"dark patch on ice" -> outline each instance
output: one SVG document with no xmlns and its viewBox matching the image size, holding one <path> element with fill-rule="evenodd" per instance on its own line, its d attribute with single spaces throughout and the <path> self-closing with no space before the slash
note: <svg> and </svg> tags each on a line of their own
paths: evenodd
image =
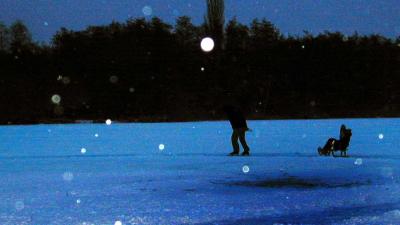
<svg viewBox="0 0 400 225">
<path fill-rule="evenodd" d="M 195 192 L 197 190 L 195 189 L 184 189 L 185 192 Z"/>
<path fill-rule="evenodd" d="M 290 177 L 286 178 L 282 178 L 265 180 L 251 181 L 241 181 L 226 183 L 225 184 L 236 186 L 260 187 L 263 188 L 347 188 L 361 186 L 366 185 L 370 185 L 371 181 L 368 180 L 363 182 L 359 181 L 350 181 L 346 182 L 346 181 L 339 183 L 330 183 L 326 181 L 315 180 L 311 179 L 302 179 L 294 177 Z"/>
<path fill-rule="evenodd" d="M 395 203 L 387 203 L 372 205 L 361 206 L 343 207 L 335 207 L 323 209 L 316 211 L 300 211 L 292 213 L 284 214 L 279 214 L 254 217 L 250 217 L 237 219 L 230 219 L 213 221 L 202 223 L 196 223 L 196 225 L 248 225 L 271 224 L 331 224 L 333 223 L 338 224 L 342 224 L 347 220 L 353 217 L 357 217 L 381 215 L 387 212 L 395 210 L 400 207 L 400 202 Z"/>
</svg>

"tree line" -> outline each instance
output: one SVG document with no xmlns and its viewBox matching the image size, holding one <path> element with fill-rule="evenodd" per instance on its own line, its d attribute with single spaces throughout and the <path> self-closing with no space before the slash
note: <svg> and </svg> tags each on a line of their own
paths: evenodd
<svg viewBox="0 0 400 225">
<path fill-rule="evenodd" d="M 103 120 L 107 118 L 126 121 L 174 121 L 219 119 L 223 117 L 221 107 L 225 104 L 239 105 L 251 119 L 279 118 L 309 118 L 397 116 L 400 111 L 400 38 L 391 39 L 378 34 L 366 35 L 355 34 L 347 36 L 339 32 L 325 32 L 315 35 L 305 31 L 303 35 L 295 36 L 283 35 L 276 26 L 266 19 L 255 19 L 249 24 L 242 24 L 234 18 L 226 22 L 224 28 L 215 34 L 206 24 L 194 25 L 189 17 L 181 16 L 173 26 L 156 17 L 151 19 L 133 18 L 123 22 L 113 22 L 107 25 L 93 26 L 77 31 L 62 28 L 54 35 L 50 44 L 42 44 L 34 42 L 29 31 L 22 21 L 17 21 L 8 27 L 0 22 L 0 123 L 68 122 L 78 120 Z M 216 40 L 216 48 L 210 53 L 203 52 L 200 47 L 201 39 L 208 36 Z"/>
</svg>

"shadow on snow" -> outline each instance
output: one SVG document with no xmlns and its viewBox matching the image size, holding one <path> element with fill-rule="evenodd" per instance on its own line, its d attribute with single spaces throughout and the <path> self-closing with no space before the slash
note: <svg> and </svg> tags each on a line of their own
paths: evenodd
<svg viewBox="0 0 400 225">
<path fill-rule="evenodd" d="M 318 180 L 314 179 L 302 179 L 290 176 L 291 177 L 264 180 L 250 181 L 244 181 L 226 182 L 212 181 L 211 183 L 215 184 L 219 184 L 231 186 L 244 186 L 249 187 L 272 188 L 303 188 L 307 189 L 312 188 L 347 188 L 360 186 L 367 185 L 371 185 L 372 182 L 369 180 L 361 182 L 362 181 L 341 182 L 331 183 Z"/>
</svg>

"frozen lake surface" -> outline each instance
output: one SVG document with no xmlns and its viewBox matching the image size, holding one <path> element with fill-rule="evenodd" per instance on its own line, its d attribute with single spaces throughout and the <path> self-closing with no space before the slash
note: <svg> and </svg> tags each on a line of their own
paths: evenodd
<svg viewBox="0 0 400 225">
<path fill-rule="evenodd" d="M 130 123 L 57 125 L 0 126 L 0 224 L 120 224 L 241 224 L 400 224 L 400 119 L 339 119 L 325 120 L 248 121 L 253 131 L 246 134 L 252 157 L 226 157 L 231 150 L 230 141 L 231 128 L 228 122 L 158 123 Z M 349 158 L 320 157 L 317 153 L 317 146 L 323 146 L 329 137 L 338 138 L 340 124 L 345 124 L 354 131 L 349 150 Z"/>
</svg>

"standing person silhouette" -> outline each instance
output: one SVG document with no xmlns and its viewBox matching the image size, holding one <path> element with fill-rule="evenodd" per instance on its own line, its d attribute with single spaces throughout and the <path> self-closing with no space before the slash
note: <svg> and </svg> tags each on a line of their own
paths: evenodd
<svg viewBox="0 0 400 225">
<path fill-rule="evenodd" d="M 229 154 L 231 156 L 235 156 L 239 155 L 240 149 L 238 141 L 239 140 L 244 150 L 242 154 L 242 156 L 249 156 L 249 152 L 250 150 L 247 144 L 245 139 L 245 135 L 246 131 L 250 131 L 247 125 L 246 120 L 243 114 L 239 109 L 234 107 L 235 106 L 227 105 L 222 108 L 223 109 L 227 116 L 230 122 L 231 126 L 233 130 L 231 138 L 232 146 L 233 146 L 233 150 L 234 151 Z"/>
</svg>

